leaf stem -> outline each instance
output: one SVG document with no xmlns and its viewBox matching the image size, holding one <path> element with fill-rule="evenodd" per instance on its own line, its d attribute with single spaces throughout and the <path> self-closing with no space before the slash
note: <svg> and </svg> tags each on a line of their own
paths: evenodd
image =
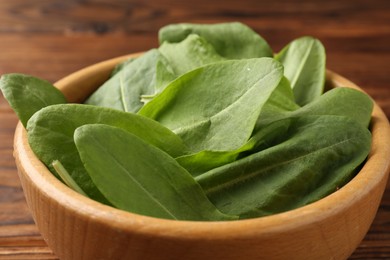
<svg viewBox="0 0 390 260">
<path fill-rule="evenodd" d="M 55 159 L 52 163 L 52 165 L 55 170 L 58 174 L 64 183 L 69 187 L 75 191 L 83 195 L 88 197 L 88 196 L 73 179 L 68 172 L 64 167 L 60 161 L 56 160 Z"/>
</svg>

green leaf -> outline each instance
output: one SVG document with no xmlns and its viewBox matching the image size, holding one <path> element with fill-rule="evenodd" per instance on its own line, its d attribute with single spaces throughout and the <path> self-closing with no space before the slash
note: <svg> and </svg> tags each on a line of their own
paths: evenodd
<svg viewBox="0 0 390 260">
<path fill-rule="evenodd" d="M 358 122 L 363 126 L 367 128 L 369 125 L 373 108 L 373 102 L 371 98 L 366 94 L 361 91 L 350 88 L 343 87 L 339 87 L 330 90 L 325 93 L 319 98 L 303 107 L 293 112 L 291 112 L 291 116 L 316 115 L 335 115 L 346 116 Z"/>
<path fill-rule="evenodd" d="M 276 89 L 273 92 L 270 97 L 264 105 L 258 120 L 270 120 L 272 121 L 281 114 L 285 112 L 294 111 L 300 108 L 300 106 L 296 104 L 294 99 L 294 95 L 292 91 L 291 86 L 287 78 L 283 77 Z"/>
<path fill-rule="evenodd" d="M 163 58 L 165 59 L 159 59 L 156 66 L 156 76 L 155 93 L 150 97 L 154 98 L 157 94 L 161 93 L 170 82 L 177 78 L 177 76 L 173 70 L 167 59 Z"/>
<path fill-rule="evenodd" d="M 132 58 L 134 57 L 127 59 L 124 61 L 120 63 L 115 66 L 111 73 L 111 77 L 115 75 L 115 74 L 119 72 L 130 63 L 134 61 L 137 58 Z"/>
<path fill-rule="evenodd" d="M 178 43 L 171 43 L 165 42 L 158 48 L 161 53 L 167 60 L 176 75 L 179 76 L 198 67 L 215 62 L 222 61 L 226 60 L 226 59 L 217 54 L 212 45 L 207 42 L 206 40 L 199 36 L 194 34 L 190 34 L 189 36 L 182 41 Z"/>
<path fill-rule="evenodd" d="M 256 129 L 260 129 L 272 122 L 283 118 L 292 117 L 316 115 L 331 115 L 346 116 L 358 122 L 364 127 L 368 127 L 370 121 L 373 108 L 373 101 L 368 95 L 358 90 L 352 89 L 353 88 L 337 87 L 326 92 L 314 101 L 300 108 L 293 111 L 274 111 L 274 113 L 270 113 L 265 106 L 264 112 L 267 112 L 268 114 L 262 112 L 256 125 Z"/>
<path fill-rule="evenodd" d="M 206 150 L 191 154 L 182 156 L 175 158 L 177 162 L 181 165 L 195 177 L 207 171 L 231 162 L 235 160 L 241 152 L 248 150 L 250 148 L 249 145 L 244 145 L 244 146 L 232 151 L 214 151 Z"/>
<path fill-rule="evenodd" d="M 193 152 L 198 152 L 204 150 L 224 151 L 237 149 L 247 142 L 253 130 L 254 126 L 264 104 L 277 86 L 282 77 L 283 69 L 280 63 L 270 58 L 260 58 L 254 59 L 227 61 L 210 64 L 191 71 L 178 78 L 169 84 L 162 93 L 157 96 L 140 110 L 139 114 L 155 119 L 179 135 Z"/>
<path fill-rule="evenodd" d="M 41 108 L 55 104 L 67 103 L 67 101 L 63 94 L 49 82 L 32 76 L 13 73 L 15 74 L 5 74 L 0 77 L 0 88 L 4 96 L 18 116 L 22 124 L 26 127 L 28 121 L 33 114 L 41 109 Z"/>
<path fill-rule="evenodd" d="M 198 35 L 192 34 L 180 43 L 171 43 L 165 42 L 158 49 L 164 57 L 158 60 L 156 70 L 155 93 L 151 95 L 141 95 L 141 102 L 145 104 L 152 100 L 157 95 L 163 91 L 168 84 L 181 75 L 198 67 L 215 62 L 226 60 L 226 59 L 218 55 L 210 44 Z"/>
<path fill-rule="evenodd" d="M 73 179 L 70 175 L 68 171 L 66 170 L 62 164 L 62 163 L 57 160 L 55 160 L 54 162 L 53 160 L 52 167 L 53 167 L 60 178 L 66 185 L 75 191 L 83 195 L 88 197 L 88 196 L 78 185 Z"/>
<path fill-rule="evenodd" d="M 272 50 L 266 41 L 249 27 L 239 22 L 234 22 L 230 23 L 208 24 L 196 24 L 184 23 L 167 25 L 159 30 L 159 40 L 161 44 L 165 42 L 182 42 L 189 34 L 197 34 L 202 37 L 213 46 L 219 55 L 229 59 L 242 59 L 249 58 L 270 57 L 274 56 Z"/>
<path fill-rule="evenodd" d="M 35 114 L 29 121 L 27 126 L 29 142 L 32 149 L 39 159 L 56 175 L 56 173 L 51 164 L 55 159 L 61 162 L 75 181 L 88 196 L 99 201 L 104 202 L 104 198 L 97 189 L 83 167 L 73 140 L 73 135 L 76 128 L 85 124 L 93 124 L 97 123 L 111 125 L 121 128 L 138 136 L 146 141 L 160 148 L 175 157 L 185 154 L 187 149 L 182 140 L 169 130 L 152 120 L 138 115 L 107 108 L 77 104 L 66 104 L 62 105 L 55 105 L 44 108 Z"/>
<path fill-rule="evenodd" d="M 209 201 L 200 187 L 186 170 L 179 165 L 172 157 L 159 149 L 145 142 L 136 136 L 118 128 L 104 125 L 94 124 L 96 125 L 87 125 L 77 128 L 74 136 L 76 145 L 86 169 L 96 185 L 100 190 L 113 205 L 121 209 L 144 215 L 163 218 L 181 220 L 231 220 L 236 218 L 222 214 Z"/>
<path fill-rule="evenodd" d="M 370 132 L 360 124 L 355 121 L 343 116 L 308 116 L 304 117 L 289 118 L 291 124 L 288 132 L 278 144 L 229 164 L 217 168 L 196 177 L 210 199 L 221 211 L 227 214 L 240 215 L 241 218 L 247 218 L 268 215 L 293 209 L 322 198 L 338 189 L 348 182 L 355 174 L 359 166 L 366 158 L 370 149 L 371 137 Z"/>
<path fill-rule="evenodd" d="M 320 41 L 311 37 L 302 37 L 293 41 L 281 50 L 282 51 L 275 56 L 275 59 L 281 62 L 284 66 L 284 74 L 289 80 L 294 92 L 296 102 L 302 106 L 312 101 L 317 98 L 323 93 L 325 80 L 326 58 L 325 50 Z"/>
<path fill-rule="evenodd" d="M 246 155 L 269 147 L 286 134 L 290 125 L 289 120 L 278 120 L 280 121 L 273 122 L 257 131 L 249 140 L 249 141 L 239 148 L 235 150 L 227 151 L 212 151 L 208 150 L 181 156 L 176 158 L 180 165 L 187 169 L 194 177 L 212 169 L 232 162 L 238 158 Z"/>
<path fill-rule="evenodd" d="M 152 49 L 136 59 L 123 65 L 123 67 L 93 93 L 85 102 L 87 104 L 112 108 L 128 112 L 137 112 L 143 105 L 140 98 L 144 95 L 151 95 L 155 93 L 156 77 L 156 67 L 159 60 L 164 58 L 157 49 Z"/>
</svg>

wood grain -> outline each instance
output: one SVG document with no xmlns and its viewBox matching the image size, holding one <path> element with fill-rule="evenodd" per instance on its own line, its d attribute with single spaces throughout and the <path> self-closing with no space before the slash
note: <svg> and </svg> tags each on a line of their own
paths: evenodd
<svg viewBox="0 0 390 260">
<path fill-rule="evenodd" d="M 276 52 L 292 39 L 304 35 L 311 35 L 319 38 L 327 49 L 327 67 L 350 79 L 367 91 L 390 117 L 390 92 L 389 79 L 390 45 L 390 2 L 386 0 L 359 0 L 341 1 L 337 0 L 271 1 L 235 1 L 231 0 L 219 1 L 198 0 L 194 1 L 162 0 L 131 1 L 119 0 L 70 0 L 66 1 L 52 0 L 14 0 L 12 1 L 0 1 L 0 74 L 15 72 L 31 74 L 53 82 L 72 72 L 90 64 L 113 57 L 149 49 L 157 46 L 157 33 L 159 28 L 166 24 L 178 22 L 197 22 L 206 23 L 230 21 L 240 21 L 249 25 L 266 38 Z M 56 259 L 39 234 L 26 205 L 17 175 L 12 152 L 12 140 L 17 118 L 0 93 L 0 259 Z M 390 259 L 390 185 L 388 185 L 378 213 L 370 231 L 350 259 Z"/>
</svg>

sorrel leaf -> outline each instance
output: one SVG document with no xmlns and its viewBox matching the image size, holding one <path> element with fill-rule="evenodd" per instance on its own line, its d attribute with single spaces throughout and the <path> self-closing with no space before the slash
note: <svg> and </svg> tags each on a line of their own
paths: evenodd
<svg viewBox="0 0 390 260">
<path fill-rule="evenodd" d="M 299 109 L 291 112 L 291 116 L 316 115 L 335 115 L 346 116 L 357 121 L 364 127 L 368 127 L 370 121 L 373 108 L 373 100 L 367 95 L 361 91 L 350 88 L 343 87 L 339 87 L 330 90 L 325 93 L 314 101 Z"/>
<path fill-rule="evenodd" d="M 291 42 L 276 55 L 275 59 L 280 61 L 284 67 L 284 74 L 289 80 L 294 92 L 296 102 L 302 106 L 312 101 L 318 97 L 323 93 L 325 80 L 325 67 L 326 59 L 325 50 L 320 41 L 311 37 L 301 37 Z"/>
<path fill-rule="evenodd" d="M 105 125 L 94 124 L 81 126 L 74 133 L 75 142 L 81 158 L 90 176 L 99 189 L 112 204 L 118 208 L 135 213 L 156 217 L 180 220 L 232 220 L 236 217 L 221 214 L 208 199 L 199 185 L 184 168 L 183 168 L 169 155 L 132 134 L 121 129 Z"/>
<path fill-rule="evenodd" d="M 110 77 L 86 102 L 97 106 L 67 104 L 63 95 L 48 82 L 20 74 L 5 75 L 0 80 L 0 88 L 28 131 L 30 145 L 36 154 L 58 178 L 62 179 L 69 187 L 98 201 L 140 214 L 164 218 L 190 220 L 225 220 L 263 216 L 296 208 L 320 199 L 345 185 L 362 166 L 370 148 L 371 138 L 369 131 L 373 102 L 366 94 L 349 88 L 335 88 L 323 94 L 325 74 L 325 51 L 318 39 L 303 37 L 290 42 L 273 60 L 273 52 L 264 39 L 241 22 L 209 25 L 191 24 L 175 24 L 162 28 L 159 33 L 161 46 L 117 65 L 113 70 Z"/>
<path fill-rule="evenodd" d="M 306 116 L 308 117 L 288 118 L 292 121 L 288 132 L 280 143 L 269 148 L 226 165 L 216 168 L 195 178 L 201 185 L 212 202 L 224 213 L 238 215 L 242 218 L 257 217 L 281 212 L 299 207 L 321 198 L 335 191 L 351 179 L 360 165 L 367 156 L 370 149 L 371 138 L 370 131 L 354 120 L 341 116 Z"/>
<path fill-rule="evenodd" d="M 162 93 L 157 96 L 140 110 L 139 114 L 149 117 L 161 123 L 179 135 L 194 153 L 204 150 L 226 151 L 238 149 L 249 139 L 262 108 L 282 78 L 283 68 L 278 62 L 270 58 L 257 58 L 259 59 L 235 60 L 219 62 L 207 65 L 186 73 L 169 84 Z"/>
<path fill-rule="evenodd" d="M 112 108 L 128 112 L 137 112 L 143 105 L 141 98 L 142 95 L 151 95 L 155 93 L 156 75 L 156 68 L 158 60 L 163 58 L 157 49 L 152 49 L 136 59 L 130 62 L 125 63 L 123 67 L 93 93 L 85 102 L 87 104 Z"/>
<path fill-rule="evenodd" d="M 109 77 L 112 77 L 117 73 L 119 72 L 130 63 L 134 61 L 136 58 L 137 57 L 133 57 L 129 58 L 120 63 L 115 66 L 111 73 L 111 76 Z"/>
<path fill-rule="evenodd" d="M 268 120 L 272 121 L 281 114 L 285 112 L 294 111 L 301 107 L 295 103 L 294 95 L 290 85 L 289 80 L 285 77 L 283 77 L 276 89 L 273 92 L 270 97 L 265 104 L 259 116 L 259 120 Z"/>
<path fill-rule="evenodd" d="M 26 127 L 28 121 L 31 116 L 42 108 L 54 104 L 68 103 L 63 94 L 49 82 L 35 77 L 22 74 L 12 73 L 14 74 L 5 74 L 0 77 L 0 89 L 8 102 L 18 116 L 22 124 Z"/>
<path fill-rule="evenodd" d="M 288 117 L 306 116 L 313 115 L 333 115 L 346 116 L 358 122 L 364 127 L 368 127 L 371 117 L 373 106 L 373 101 L 369 96 L 362 92 L 351 88 L 341 87 L 337 87 L 326 92 L 314 101 L 298 109 L 291 111 L 274 110 L 273 113 L 269 112 L 269 107 L 265 107 L 264 111 L 268 113 L 261 114 L 256 125 L 256 130 L 264 127 L 273 121 Z"/>
<path fill-rule="evenodd" d="M 175 159 L 194 176 L 197 176 L 212 169 L 232 162 L 248 153 L 252 153 L 269 147 L 276 143 L 281 137 L 285 136 L 290 125 L 289 120 L 280 120 L 271 123 L 258 131 L 242 146 L 236 150 L 226 151 L 213 151 L 207 150 L 192 154 L 183 155 Z"/>
<path fill-rule="evenodd" d="M 171 155 L 176 157 L 184 154 L 187 149 L 180 138 L 167 129 L 156 122 L 145 117 L 108 108 L 87 105 L 75 104 L 64 104 L 62 105 L 55 105 L 44 108 L 35 114 L 29 121 L 27 127 L 29 142 L 32 149 L 39 159 L 56 175 L 56 173 L 51 165 L 54 160 L 60 161 L 75 181 L 90 197 L 100 201 L 104 201 L 104 199 L 98 191 L 86 172 L 81 162 L 73 140 L 73 135 L 76 128 L 85 124 L 105 124 L 115 126 L 121 128 L 138 136 L 148 142 L 164 150 Z"/>
<path fill-rule="evenodd" d="M 217 54 L 212 45 L 205 40 L 201 37 L 195 34 L 191 34 L 182 41 L 178 43 L 171 43 L 165 42 L 158 48 L 161 53 L 167 60 L 176 75 L 179 76 L 198 67 L 211 63 L 226 60 L 226 59 Z"/>
<path fill-rule="evenodd" d="M 54 162 L 53 160 L 52 166 L 62 181 L 69 187 L 75 191 L 83 195 L 88 197 L 88 196 L 79 186 L 73 179 L 70 175 L 68 171 L 66 170 L 62 164 L 62 163 L 57 160 L 55 160 Z"/>
<path fill-rule="evenodd" d="M 259 35 L 249 27 L 239 22 L 234 22 L 230 23 L 207 24 L 196 24 L 184 23 L 167 25 L 159 30 L 159 37 L 160 45 L 166 41 L 169 42 L 182 42 L 189 34 L 197 34 L 202 37 L 213 46 L 217 53 L 226 58 L 235 59 L 269 57 L 273 56 L 272 50 L 266 41 Z"/>
</svg>

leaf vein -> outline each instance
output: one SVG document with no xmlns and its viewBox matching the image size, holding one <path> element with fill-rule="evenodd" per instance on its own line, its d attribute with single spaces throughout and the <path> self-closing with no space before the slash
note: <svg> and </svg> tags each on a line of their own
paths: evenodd
<svg viewBox="0 0 390 260">
<path fill-rule="evenodd" d="M 151 194 L 150 193 L 137 179 L 132 176 L 123 164 L 110 152 L 106 150 L 106 147 L 101 144 L 96 138 L 92 137 L 97 145 L 102 149 L 105 153 L 106 154 L 111 157 L 115 164 L 116 163 L 119 167 L 119 168 L 123 170 L 134 183 L 154 202 L 170 215 L 172 218 L 177 219 L 174 214 L 161 203 Z"/>
</svg>

